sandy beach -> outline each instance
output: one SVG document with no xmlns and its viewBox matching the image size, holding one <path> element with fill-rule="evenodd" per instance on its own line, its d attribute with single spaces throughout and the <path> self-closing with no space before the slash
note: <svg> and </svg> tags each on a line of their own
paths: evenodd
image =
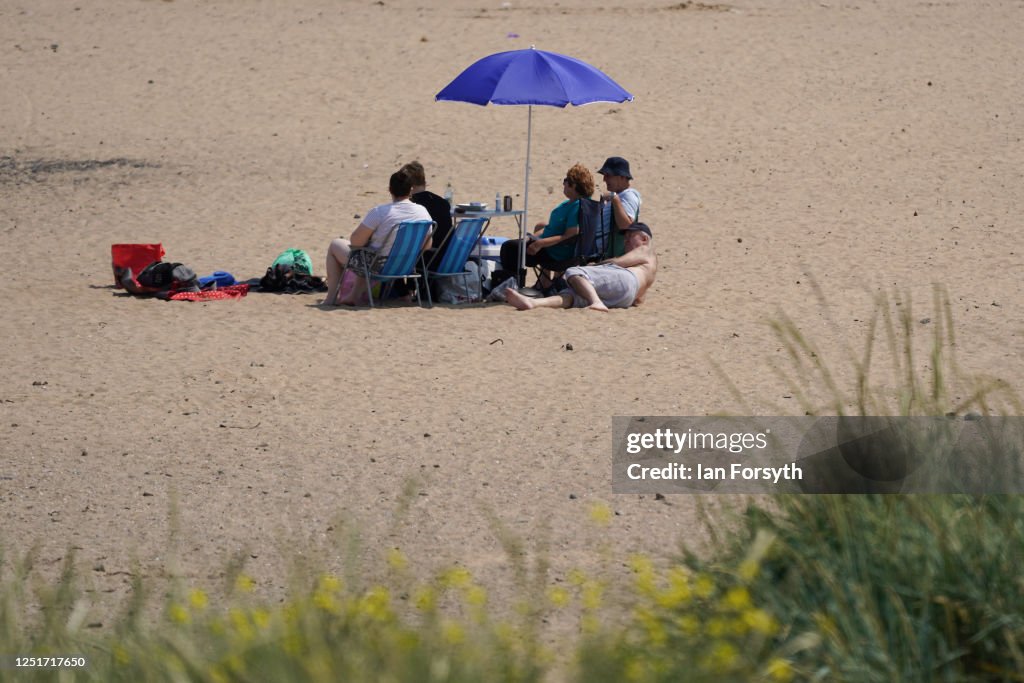
<svg viewBox="0 0 1024 683">
<path fill-rule="evenodd" d="M 10 558 L 37 546 L 40 566 L 55 566 L 73 548 L 101 603 L 123 600 L 134 573 L 213 585 L 231 557 L 242 556 L 261 593 L 280 594 L 292 551 L 321 552 L 326 566 L 341 569 L 350 558 L 336 539 L 355 529 L 368 567 L 389 548 L 400 548 L 417 568 L 460 562 L 487 582 L 508 582 L 511 564 L 501 527 L 550 559 L 549 580 L 632 551 L 666 557 L 680 544 L 702 541 L 695 497 L 615 495 L 611 488 L 612 415 L 804 414 L 791 386 L 770 369 L 787 357 L 767 322 L 784 312 L 817 346 L 843 388 L 854 389 L 850 353 L 862 351 L 875 295 L 898 290 L 913 299 L 916 320 L 933 320 L 932 286 L 942 284 L 952 300 L 961 369 L 1022 384 L 1022 284 L 1024 1 L 740 0 L 726 3 L 624 1 L 616 4 L 381 0 L 214 0 L 0 0 L 0 250 L 5 268 L 0 325 L 0 544 Z M 241 301 L 169 302 L 131 298 L 111 287 L 110 244 L 154 241 L 202 275 L 218 270 L 257 278 L 286 247 L 308 250 L 320 275 L 329 240 L 351 232 L 368 209 L 387 200 L 387 176 L 405 162 L 419 158 L 436 193 L 451 183 L 457 202 L 492 201 L 496 191 L 522 205 L 527 109 L 437 102 L 433 96 L 467 65 L 489 53 L 532 46 L 577 57 L 604 70 L 636 97 L 632 103 L 533 109 L 529 222 L 543 219 L 559 200 L 562 175 L 577 161 L 595 170 L 611 154 L 628 158 L 662 265 L 645 305 L 604 315 L 581 311 L 518 312 L 503 304 L 323 311 L 316 297 L 252 293 Z M 595 503 L 615 511 L 607 529 L 590 520 Z M 513 222 L 494 220 L 492 233 L 512 237 Z"/>
</svg>

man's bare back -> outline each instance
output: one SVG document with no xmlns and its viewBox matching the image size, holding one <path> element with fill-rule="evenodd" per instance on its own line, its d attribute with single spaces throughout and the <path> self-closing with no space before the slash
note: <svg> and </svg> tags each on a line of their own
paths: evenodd
<svg viewBox="0 0 1024 683">
<path fill-rule="evenodd" d="M 653 283 L 656 277 L 658 266 L 657 256 L 651 240 L 646 243 L 637 247 L 621 256 L 607 262 L 622 266 L 634 274 L 638 282 L 638 290 L 633 305 L 641 304 L 648 289 Z"/>
</svg>

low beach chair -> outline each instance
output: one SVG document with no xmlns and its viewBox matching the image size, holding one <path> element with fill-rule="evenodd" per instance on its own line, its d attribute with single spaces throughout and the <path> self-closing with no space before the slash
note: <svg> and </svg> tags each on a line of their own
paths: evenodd
<svg viewBox="0 0 1024 683">
<path fill-rule="evenodd" d="M 603 222 L 603 202 L 584 197 L 579 200 L 580 204 L 578 221 L 579 233 L 566 242 L 574 244 L 574 252 L 571 257 L 558 263 L 556 267 L 549 270 L 537 265 L 534 269 L 538 282 L 548 281 L 553 284 L 543 287 L 524 287 L 519 291 L 526 296 L 537 297 L 548 295 L 557 290 L 557 281 L 569 267 L 586 265 L 610 258 L 612 245 L 612 231 Z"/>
<path fill-rule="evenodd" d="M 576 247 L 573 260 L 575 265 L 584 265 L 606 259 L 611 255 L 612 235 L 611 226 L 604 224 L 603 218 L 604 214 L 602 202 L 588 198 L 581 198 L 579 214 L 579 233 L 576 239 Z"/>
<path fill-rule="evenodd" d="M 401 223 L 395 229 L 395 237 L 393 245 L 389 253 L 381 256 L 371 249 L 362 248 L 354 250 L 350 256 L 346 267 L 367 280 L 370 308 L 374 307 L 372 288 L 376 281 L 384 284 L 380 293 L 381 300 L 385 300 L 395 280 L 410 278 L 416 280 L 417 303 L 422 307 L 422 297 L 420 289 L 420 275 L 416 270 L 417 260 L 425 271 L 422 253 L 422 246 L 436 225 L 433 221 L 410 221 Z M 429 302 L 429 288 L 427 293 Z"/>
<path fill-rule="evenodd" d="M 485 217 L 474 217 L 460 220 L 446 238 L 447 249 L 444 249 L 444 244 L 438 246 L 445 251 L 438 263 L 431 263 L 425 272 L 428 295 L 430 290 L 430 281 L 439 279 L 462 276 L 464 282 L 469 273 L 466 269 L 466 264 L 472 251 L 486 231 L 489 224 L 489 219 Z"/>
<path fill-rule="evenodd" d="M 579 213 L 579 233 L 575 239 L 575 249 L 573 257 L 565 263 L 566 268 L 573 265 L 586 265 L 605 260 L 617 255 L 615 251 L 615 242 L 618 231 L 605 222 L 604 213 L 605 202 L 581 197 Z M 639 211 L 633 219 L 639 221 Z"/>
</svg>

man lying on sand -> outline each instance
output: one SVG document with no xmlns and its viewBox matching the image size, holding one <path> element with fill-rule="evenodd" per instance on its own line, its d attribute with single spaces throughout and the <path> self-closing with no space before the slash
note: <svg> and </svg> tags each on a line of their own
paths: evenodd
<svg viewBox="0 0 1024 683">
<path fill-rule="evenodd" d="M 657 258 L 651 242 L 653 236 L 650 229 L 645 223 L 635 222 L 626 228 L 625 253 L 621 256 L 603 262 L 599 265 L 572 267 L 565 271 L 564 276 L 570 288 L 554 296 L 537 299 L 528 298 L 510 287 L 505 293 L 506 301 L 518 309 L 586 307 L 595 310 L 606 311 L 610 308 L 625 308 L 642 303 L 646 291 L 654 281 L 657 270 Z"/>
</svg>

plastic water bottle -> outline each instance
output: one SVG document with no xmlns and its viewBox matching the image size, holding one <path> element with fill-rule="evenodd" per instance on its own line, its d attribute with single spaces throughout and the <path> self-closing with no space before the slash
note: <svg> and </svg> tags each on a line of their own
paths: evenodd
<svg viewBox="0 0 1024 683">
<path fill-rule="evenodd" d="M 444 195 L 444 199 L 450 204 L 448 205 L 453 205 L 453 189 L 450 182 L 447 183 Z"/>
<path fill-rule="evenodd" d="M 494 208 L 496 212 L 502 212 L 502 197 L 500 192 L 496 192 L 495 199 L 495 203 Z"/>
</svg>

